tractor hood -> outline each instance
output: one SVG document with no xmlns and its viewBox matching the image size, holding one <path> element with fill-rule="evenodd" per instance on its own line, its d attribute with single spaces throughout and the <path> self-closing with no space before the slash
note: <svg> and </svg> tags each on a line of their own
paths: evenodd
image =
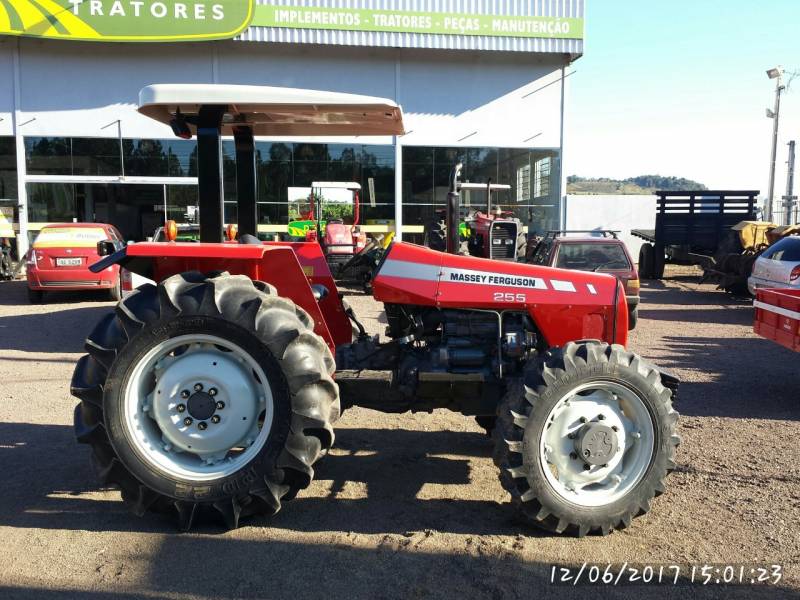
<svg viewBox="0 0 800 600">
<path fill-rule="evenodd" d="M 618 279 L 606 274 L 560 269 L 534 265 L 447 254 L 409 243 L 393 243 L 387 252 L 373 282 L 375 299 L 386 303 L 426 305 L 452 309 L 478 309 L 498 311 L 528 311 L 550 346 L 559 346 L 569 341 L 580 339 L 600 339 L 608 342 L 625 344 L 627 337 L 627 310 L 624 293 Z"/>
</svg>

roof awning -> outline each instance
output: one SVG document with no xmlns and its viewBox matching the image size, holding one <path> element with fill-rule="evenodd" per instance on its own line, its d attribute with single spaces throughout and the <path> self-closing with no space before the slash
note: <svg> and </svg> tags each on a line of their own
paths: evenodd
<svg viewBox="0 0 800 600">
<path fill-rule="evenodd" d="M 201 106 L 225 106 L 227 110 L 223 116 L 222 134 L 231 135 L 235 126 L 250 126 L 256 136 L 347 136 L 402 135 L 404 131 L 401 107 L 389 99 L 358 95 L 302 89 L 260 86 L 189 84 L 159 84 L 145 87 L 139 93 L 139 113 L 169 125 L 178 112 L 185 117 L 192 133 L 196 134 L 195 119 Z"/>
</svg>

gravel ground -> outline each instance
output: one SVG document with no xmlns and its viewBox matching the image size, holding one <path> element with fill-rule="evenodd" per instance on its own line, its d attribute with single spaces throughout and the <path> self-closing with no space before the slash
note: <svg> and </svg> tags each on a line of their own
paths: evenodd
<svg viewBox="0 0 800 600">
<path fill-rule="evenodd" d="M 61 294 L 40 307 L 26 304 L 24 282 L 0 283 L 0 461 L 7 476 L 0 495 L 0 598 L 283 598 L 287 597 L 422 598 L 526 598 L 597 594 L 597 588 L 551 586 L 551 565 L 579 566 L 582 562 L 656 564 L 748 563 L 784 565 L 784 579 L 777 587 L 625 586 L 603 590 L 608 597 L 800 598 L 800 464 L 795 457 L 800 437 L 800 380 L 795 376 L 800 357 L 752 334 L 752 308 L 702 284 L 689 271 L 672 270 L 670 279 L 643 287 L 639 326 L 630 340 L 634 350 L 677 373 L 683 381 L 677 406 L 682 415 L 678 470 L 668 480 L 668 489 L 630 529 L 607 537 L 563 538 L 524 528 L 513 517 L 491 461 L 491 443 L 471 419 L 448 413 L 387 415 L 363 409 L 349 410 L 338 424 L 336 448 L 319 465 L 316 482 L 271 521 L 255 520 L 230 533 L 209 524 L 190 534 L 176 534 L 170 521 L 155 515 L 140 519 L 125 512 L 116 491 L 99 489 L 89 463 L 89 448 L 74 443 L 71 422 L 74 402 L 68 384 L 85 335 L 111 305 L 88 296 Z M 379 304 L 355 293 L 349 300 L 373 331 L 382 330 Z"/>
</svg>

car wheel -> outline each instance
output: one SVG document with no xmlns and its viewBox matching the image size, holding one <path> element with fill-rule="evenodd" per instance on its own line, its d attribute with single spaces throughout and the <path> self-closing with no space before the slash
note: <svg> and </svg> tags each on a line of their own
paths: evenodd
<svg viewBox="0 0 800 600">
<path fill-rule="evenodd" d="M 121 284 L 120 280 L 118 279 L 115 286 L 109 289 L 107 293 L 109 300 L 116 302 L 120 301 L 122 297 Z"/>
<path fill-rule="evenodd" d="M 638 306 L 632 310 L 629 311 L 628 326 L 628 330 L 632 330 L 636 327 L 638 320 Z"/>
</svg>

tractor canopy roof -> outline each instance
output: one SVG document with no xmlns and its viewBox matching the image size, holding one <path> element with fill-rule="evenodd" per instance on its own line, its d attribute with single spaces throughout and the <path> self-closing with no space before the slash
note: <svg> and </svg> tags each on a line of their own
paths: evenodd
<svg viewBox="0 0 800 600">
<path fill-rule="evenodd" d="M 158 84 L 145 87 L 139 93 L 139 112 L 163 123 L 172 124 L 176 117 L 185 121 L 192 134 L 196 133 L 197 118 L 202 107 L 225 107 L 221 130 L 222 135 L 231 135 L 235 127 L 250 127 L 254 135 L 283 136 L 295 135 L 308 136 L 367 135 L 402 135 L 404 131 L 401 107 L 391 100 L 375 97 L 304 89 L 258 86 L 210 84 Z"/>
</svg>

